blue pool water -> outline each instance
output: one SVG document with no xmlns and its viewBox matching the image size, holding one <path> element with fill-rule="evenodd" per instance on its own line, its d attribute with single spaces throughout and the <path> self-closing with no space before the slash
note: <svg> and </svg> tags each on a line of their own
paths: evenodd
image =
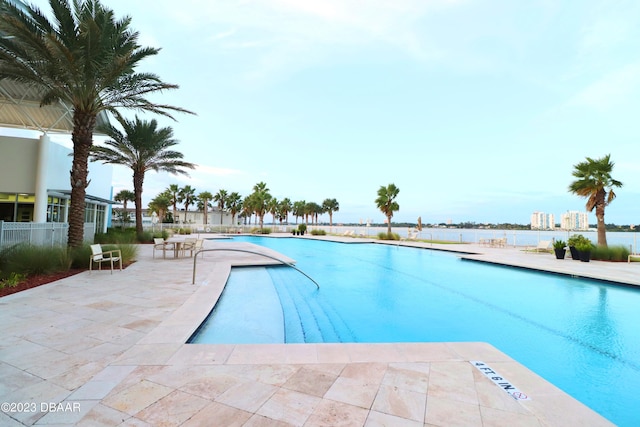
<svg viewBox="0 0 640 427">
<path fill-rule="evenodd" d="M 640 290 L 603 283 L 461 260 L 454 255 L 435 251 L 374 244 L 345 244 L 297 239 L 253 238 L 234 238 L 234 241 L 247 241 L 271 248 L 297 261 L 297 266 L 320 283 L 320 291 L 308 279 L 293 269 L 285 267 L 234 269 L 220 301 L 212 313 L 208 324 L 192 342 L 262 342 L 284 338 L 288 342 L 405 342 L 482 341 L 490 343 L 622 427 L 640 425 L 640 301 Z M 246 320 L 247 313 L 256 310 L 246 303 L 249 295 L 261 305 L 263 322 Z M 228 319 L 217 328 L 215 317 Z M 257 327 L 260 323 L 269 324 L 268 329 Z M 224 336 L 216 336 L 216 331 L 224 330 Z M 251 334 L 263 337 L 252 341 Z M 251 325 L 243 333 L 242 325 Z"/>
</svg>

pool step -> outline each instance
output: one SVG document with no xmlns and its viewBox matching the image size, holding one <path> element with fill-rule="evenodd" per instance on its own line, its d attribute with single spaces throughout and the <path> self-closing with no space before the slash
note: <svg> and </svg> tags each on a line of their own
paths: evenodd
<svg viewBox="0 0 640 427">
<path fill-rule="evenodd" d="M 312 283 L 293 270 L 280 267 L 268 268 L 281 301 L 285 315 L 285 342 L 311 343 L 324 342 L 354 342 L 355 340 L 350 330 L 331 306 L 323 302 L 319 292 Z"/>
</svg>

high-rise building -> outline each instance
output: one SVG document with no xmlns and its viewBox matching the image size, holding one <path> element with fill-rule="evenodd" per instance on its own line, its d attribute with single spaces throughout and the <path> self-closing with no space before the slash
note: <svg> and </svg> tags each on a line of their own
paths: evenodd
<svg viewBox="0 0 640 427">
<path fill-rule="evenodd" d="M 531 229 L 555 229 L 555 219 L 553 214 L 547 214 L 543 212 L 535 211 L 531 216 Z"/>
<path fill-rule="evenodd" d="M 561 228 L 565 230 L 588 230 L 589 226 L 588 213 L 586 212 L 574 211 L 568 211 L 561 215 Z"/>
</svg>

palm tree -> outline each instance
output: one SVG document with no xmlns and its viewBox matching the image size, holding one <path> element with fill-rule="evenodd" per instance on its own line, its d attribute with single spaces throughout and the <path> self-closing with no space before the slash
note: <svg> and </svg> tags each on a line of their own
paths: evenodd
<svg viewBox="0 0 640 427">
<path fill-rule="evenodd" d="M 109 112 L 120 118 L 120 108 L 148 111 L 172 118 L 170 112 L 190 112 L 182 108 L 150 102 L 145 96 L 179 87 L 164 82 L 155 74 L 134 72 L 142 60 L 157 54 L 159 49 L 138 45 L 139 34 L 130 28 L 131 17 L 116 19 L 112 10 L 102 5 L 99 0 L 48 0 L 53 13 L 51 22 L 36 6 L 10 0 L 0 0 L 0 64 L 0 80 L 6 79 L 27 85 L 39 92 L 41 106 L 61 102 L 72 109 L 74 127 L 72 133 L 73 157 L 70 175 L 71 187 L 71 203 L 69 213 L 68 246 L 77 248 L 83 244 L 86 188 L 88 184 L 88 161 L 98 114 Z"/>
<path fill-rule="evenodd" d="M 228 197 L 227 202 L 227 206 L 232 215 L 232 225 L 235 226 L 235 217 L 238 212 L 242 210 L 242 200 L 240 194 L 236 192 L 232 192 Z"/>
<path fill-rule="evenodd" d="M 184 168 L 193 169 L 196 165 L 182 160 L 183 154 L 170 149 L 179 143 L 173 137 L 173 130 L 169 127 L 159 128 L 156 120 L 146 121 L 140 120 L 136 115 L 135 120 L 119 119 L 124 130 L 124 134 L 110 124 L 98 128 L 112 140 L 106 141 L 104 146 L 91 146 L 91 159 L 106 163 L 126 166 L 133 171 L 133 181 L 135 204 L 136 231 L 138 235 L 142 235 L 142 196 L 144 179 L 147 171 L 165 172 L 188 175 Z"/>
<path fill-rule="evenodd" d="M 114 196 L 114 201 L 122 202 L 123 208 L 122 222 L 122 226 L 123 230 L 126 223 L 130 222 L 130 216 L 127 210 L 127 205 L 129 201 L 135 201 L 135 195 L 133 191 L 127 190 L 122 190 Z"/>
<path fill-rule="evenodd" d="M 202 204 L 202 206 L 204 214 L 204 222 L 203 220 L 204 225 L 207 225 L 208 221 L 208 208 L 210 205 L 209 201 L 212 200 L 213 196 L 210 192 L 206 191 L 202 192 L 197 196 L 199 200 Z"/>
<path fill-rule="evenodd" d="M 187 223 L 187 215 L 188 209 L 196 200 L 195 194 L 196 190 L 189 185 L 188 185 L 180 189 L 178 197 L 179 202 L 183 203 L 185 208 L 185 213 L 184 222 Z"/>
<path fill-rule="evenodd" d="M 298 222 L 298 218 L 304 217 L 304 213 L 306 205 L 306 201 L 302 200 L 303 201 L 298 201 L 294 202 L 292 209 L 292 211 L 296 219 L 296 225 Z"/>
<path fill-rule="evenodd" d="M 269 192 L 269 190 L 264 182 L 258 182 L 253 188 L 254 192 L 251 196 L 251 205 L 254 211 L 259 219 L 260 225 L 260 230 L 264 229 L 263 228 L 264 220 L 264 216 L 267 211 L 267 208 L 269 201 L 272 197 Z"/>
<path fill-rule="evenodd" d="M 161 222 L 165 222 L 168 208 L 171 204 L 170 196 L 167 192 L 163 192 L 158 194 L 155 198 L 151 200 L 149 204 L 149 208 L 152 212 L 156 212 Z"/>
<path fill-rule="evenodd" d="M 173 208 L 173 222 L 176 222 L 177 218 L 177 205 L 179 202 L 178 198 L 179 200 L 180 187 L 176 184 L 172 184 L 164 191 L 166 191 L 170 198 L 170 202 Z"/>
<path fill-rule="evenodd" d="M 215 195 L 212 199 L 218 203 L 218 207 L 220 211 L 220 223 L 222 226 L 223 222 L 223 215 L 225 207 L 226 202 L 227 204 L 228 197 L 228 193 L 225 189 L 220 189 Z"/>
<path fill-rule="evenodd" d="M 289 213 L 292 209 L 292 204 L 289 198 L 285 198 L 279 203 L 278 210 L 278 214 L 280 218 L 280 220 L 281 224 L 284 219 L 288 225 L 288 215 Z"/>
<path fill-rule="evenodd" d="M 605 209 L 616 197 L 612 187 L 622 187 L 622 183 L 612 178 L 611 174 L 614 164 L 610 159 L 610 154 L 598 159 L 592 159 L 586 156 L 586 160 L 575 165 L 572 175 L 578 179 L 572 182 L 569 187 L 569 191 L 579 196 L 587 198 L 586 210 L 592 212 L 595 207 L 597 222 L 598 245 L 607 247 L 606 230 L 604 219 Z"/>
<path fill-rule="evenodd" d="M 338 201 L 334 198 L 332 199 L 325 199 L 322 204 L 323 209 L 324 211 L 329 213 L 330 219 L 330 227 L 332 227 L 332 216 L 334 212 L 339 211 L 339 205 Z"/>
<path fill-rule="evenodd" d="M 378 208 L 384 213 L 387 218 L 388 230 L 387 234 L 391 235 L 391 220 L 394 212 L 399 210 L 399 205 L 395 200 L 399 193 L 399 189 L 392 183 L 386 187 L 382 186 L 378 189 L 377 193 L 378 197 L 376 198 L 375 202 Z"/>
<path fill-rule="evenodd" d="M 251 217 L 253 212 L 254 212 L 252 204 L 252 199 L 251 195 L 246 197 L 245 197 L 242 203 L 242 215 L 243 215 L 245 219 L 244 223 L 246 226 L 247 222 L 247 218 L 250 226 Z"/>
<path fill-rule="evenodd" d="M 274 225 L 276 225 L 276 221 L 278 214 L 278 210 L 280 203 L 280 201 L 274 197 L 273 197 L 269 199 L 269 203 L 267 203 L 267 212 L 269 212 L 273 218 L 270 222 Z"/>
</svg>

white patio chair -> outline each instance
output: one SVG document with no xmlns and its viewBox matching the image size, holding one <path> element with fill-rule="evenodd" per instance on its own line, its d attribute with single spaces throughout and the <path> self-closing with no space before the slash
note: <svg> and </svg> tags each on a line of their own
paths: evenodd
<svg viewBox="0 0 640 427">
<path fill-rule="evenodd" d="M 95 245 L 90 245 L 92 253 L 90 260 L 90 273 L 91 273 L 93 264 L 97 262 L 99 266 L 99 270 L 101 270 L 102 263 L 106 262 L 110 264 L 111 274 L 113 273 L 114 266 L 114 262 L 118 262 L 119 264 L 120 271 L 122 271 L 122 259 L 121 250 L 119 249 L 108 251 L 103 251 L 100 244 L 93 244 Z"/>
</svg>

